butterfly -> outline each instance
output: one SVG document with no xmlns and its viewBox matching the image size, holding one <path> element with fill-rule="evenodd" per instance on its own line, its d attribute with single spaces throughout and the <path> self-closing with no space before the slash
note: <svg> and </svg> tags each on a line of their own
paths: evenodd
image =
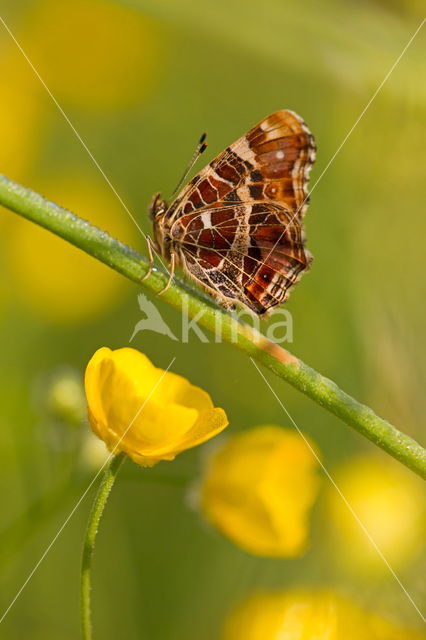
<svg viewBox="0 0 426 640">
<path fill-rule="evenodd" d="M 290 291 L 310 264 L 312 257 L 306 249 L 302 222 L 309 200 L 307 188 L 310 170 L 314 162 L 316 149 L 314 139 L 304 121 L 294 112 L 282 109 L 268 116 L 221 153 L 185 186 L 170 205 L 157 193 L 151 202 L 149 213 L 153 223 L 154 237 L 153 248 L 171 264 L 171 280 L 176 265 L 181 265 L 190 277 L 205 288 L 225 308 L 233 308 L 234 301 L 241 303 L 260 316 L 287 300 Z M 199 153 L 207 147 L 202 136 Z"/>
</svg>

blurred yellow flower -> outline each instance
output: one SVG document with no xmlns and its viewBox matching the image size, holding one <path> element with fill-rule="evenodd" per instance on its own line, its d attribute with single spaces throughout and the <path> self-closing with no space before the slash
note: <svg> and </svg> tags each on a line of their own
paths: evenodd
<svg viewBox="0 0 426 640">
<path fill-rule="evenodd" d="M 425 637 L 417 632 L 395 626 L 382 618 L 370 614 L 348 600 L 326 591 L 315 592 L 303 591 L 291 591 L 268 594 L 262 594 L 251 597 L 231 614 L 225 625 L 223 640 L 400 640 L 420 640 Z"/>
<path fill-rule="evenodd" d="M 229 424 L 224 409 L 214 407 L 210 396 L 203 390 L 190 384 L 186 379 L 173 373 L 156 368 L 145 355 L 132 348 L 124 348 L 113 351 L 104 347 L 95 352 L 86 369 L 85 386 L 89 410 L 89 419 L 93 430 L 106 444 L 110 450 L 116 453 L 123 451 L 141 466 L 151 466 L 162 460 L 173 460 L 177 454 L 204 442 L 223 430 Z"/>
<path fill-rule="evenodd" d="M 166 41 L 156 23 L 141 12 L 115 3 L 102 0 L 39 0 L 27 14 L 27 25 L 18 37 L 49 88 L 58 99 L 79 107 L 95 109 L 125 107 L 133 104 L 150 91 L 161 75 Z"/>
<path fill-rule="evenodd" d="M 400 568 L 412 560 L 421 549 L 424 535 L 425 515 L 424 491 L 421 480 L 395 462 L 377 457 L 368 456 L 356 458 L 343 465 L 335 475 L 336 483 L 385 557 L 394 568 Z M 342 562 L 357 572 L 388 573 L 388 569 L 336 491 L 330 486 L 328 494 L 328 504 L 332 529 L 334 535 L 333 544 Z"/>
<path fill-rule="evenodd" d="M 231 437 L 212 458 L 204 476 L 201 489 L 201 507 L 206 518 L 237 545 L 250 552 L 260 556 L 283 557 L 300 555 L 306 548 L 308 533 L 308 512 L 316 497 L 318 488 L 317 460 L 300 435 L 291 430 L 272 425 L 264 425 Z"/>
<path fill-rule="evenodd" d="M 8 231 L 7 258 L 13 289 L 22 303 L 28 306 L 45 319 L 58 324 L 72 324 L 86 321 L 104 312 L 116 304 L 130 286 L 124 278 L 83 252 L 42 228 L 16 216 Z M 48 183 L 34 185 L 37 190 L 125 242 L 130 240 L 137 232 L 128 216 L 106 185 L 96 180 L 76 174 L 66 176 L 52 177 Z"/>
<path fill-rule="evenodd" d="M 84 391 L 79 372 L 70 367 L 60 367 L 51 372 L 43 383 L 40 394 L 43 406 L 51 417 L 57 419 L 66 423 L 80 426 L 86 415 L 86 411 Z"/>
<path fill-rule="evenodd" d="M 18 181 L 24 178 L 26 172 L 32 163 L 42 133 L 44 89 L 15 44 L 12 40 L 6 45 L 3 40 L 0 47 L 0 141 L 0 170 L 9 177 Z M 2 26 L 4 38 L 9 38 Z"/>
</svg>

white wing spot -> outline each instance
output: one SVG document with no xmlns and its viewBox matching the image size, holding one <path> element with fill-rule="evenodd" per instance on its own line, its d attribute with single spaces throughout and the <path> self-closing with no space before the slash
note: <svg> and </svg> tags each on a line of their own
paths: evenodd
<svg viewBox="0 0 426 640">
<path fill-rule="evenodd" d="M 285 157 L 285 153 L 281 150 L 280 150 L 276 152 L 276 158 L 279 160 L 283 159 Z"/>
<path fill-rule="evenodd" d="M 204 228 L 211 228 L 212 225 L 211 220 L 211 213 L 209 212 L 204 212 L 201 214 L 201 218 Z"/>
</svg>

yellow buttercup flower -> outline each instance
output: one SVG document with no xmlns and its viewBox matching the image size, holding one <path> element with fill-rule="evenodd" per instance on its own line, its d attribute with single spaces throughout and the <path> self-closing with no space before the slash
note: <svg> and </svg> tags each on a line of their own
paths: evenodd
<svg viewBox="0 0 426 640">
<path fill-rule="evenodd" d="M 425 637 L 417 632 L 397 626 L 380 617 L 368 613 L 350 601 L 327 591 L 314 592 L 304 591 L 291 591 L 257 595 L 250 598 L 231 614 L 225 625 L 223 640 L 386 640 L 420 640 Z"/>
<path fill-rule="evenodd" d="M 204 390 L 192 385 L 183 377 L 155 367 L 143 353 L 131 348 L 124 348 L 113 351 L 104 347 L 95 352 L 86 369 L 85 386 L 89 412 L 89 419 L 93 430 L 115 454 L 123 451 L 141 466 L 151 466 L 162 460 L 173 460 L 177 454 L 204 442 L 223 430 L 229 424 L 224 409 L 214 407 L 211 398 Z"/>
<path fill-rule="evenodd" d="M 201 493 L 201 507 L 206 518 L 237 545 L 252 553 L 260 556 L 283 557 L 300 555 L 305 549 L 308 536 L 308 512 L 316 497 L 318 488 L 318 479 L 316 475 L 317 459 L 298 433 L 273 425 L 264 425 L 234 436 L 213 456 L 202 482 Z"/>
<path fill-rule="evenodd" d="M 392 460 L 385 460 L 377 456 L 362 456 L 351 460 L 339 468 L 335 474 L 336 483 L 383 554 L 394 568 L 403 568 L 419 553 L 423 545 L 425 518 L 424 490 L 421 480 Z M 328 491 L 328 503 L 333 539 L 333 547 L 342 563 L 347 567 L 358 573 L 389 574 L 386 565 L 355 520 L 338 494 L 330 487 Z"/>
</svg>

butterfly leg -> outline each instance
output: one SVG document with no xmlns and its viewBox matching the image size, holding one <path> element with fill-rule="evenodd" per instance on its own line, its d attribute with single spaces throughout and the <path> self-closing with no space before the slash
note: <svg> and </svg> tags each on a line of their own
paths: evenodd
<svg viewBox="0 0 426 640">
<path fill-rule="evenodd" d="M 234 302 L 228 298 L 222 295 L 216 295 L 215 298 L 216 303 L 221 307 L 226 310 L 226 311 L 231 312 L 235 311 L 237 307 L 236 306 Z"/>
<path fill-rule="evenodd" d="M 161 295 L 167 291 L 171 284 L 174 276 L 175 268 L 175 255 L 173 252 L 171 255 L 170 269 L 170 273 L 168 281 L 166 285 L 162 290 L 157 293 L 157 295 Z"/>
<path fill-rule="evenodd" d="M 146 238 L 148 250 L 149 263 L 149 267 L 146 273 L 141 279 L 141 281 L 143 281 L 149 277 L 151 275 L 154 263 L 154 255 L 155 247 L 153 242 L 150 236 L 147 235 Z"/>
</svg>

